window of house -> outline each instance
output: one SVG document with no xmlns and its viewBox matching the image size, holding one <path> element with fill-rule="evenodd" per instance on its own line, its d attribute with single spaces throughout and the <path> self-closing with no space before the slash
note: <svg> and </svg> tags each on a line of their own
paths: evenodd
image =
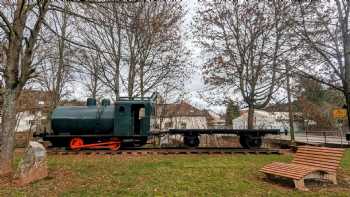
<svg viewBox="0 0 350 197">
<path fill-rule="evenodd" d="M 156 129 L 160 129 L 160 128 L 159 124 L 155 123 L 157 124 L 154 124 L 154 128 Z"/>
<path fill-rule="evenodd" d="M 171 123 L 173 122 L 166 122 L 165 124 L 165 128 L 171 128 L 173 124 Z"/>
</svg>

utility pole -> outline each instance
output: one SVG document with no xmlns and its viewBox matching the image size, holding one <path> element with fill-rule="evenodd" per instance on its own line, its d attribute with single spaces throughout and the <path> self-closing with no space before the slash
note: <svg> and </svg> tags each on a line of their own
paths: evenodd
<svg viewBox="0 0 350 197">
<path fill-rule="evenodd" d="M 291 75 L 290 71 L 290 67 L 288 61 L 286 64 L 286 84 L 288 103 L 289 122 L 290 129 L 291 143 L 292 146 L 295 146 L 295 142 L 294 127 L 294 121 L 292 105 L 291 96 L 290 74 Z"/>
</svg>

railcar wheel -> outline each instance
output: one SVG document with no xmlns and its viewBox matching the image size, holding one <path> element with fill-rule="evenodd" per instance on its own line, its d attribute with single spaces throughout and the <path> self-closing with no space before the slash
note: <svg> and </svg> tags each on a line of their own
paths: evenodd
<svg viewBox="0 0 350 197">
<path fill-rule="evenodd" d="M 70 141 L 70 149 L 74 150 L 78 150 L 80 149 L 83 144 L 84 146 L 84 142 L 82 138 L 72 138 Z"/>
<path fill-rule="evenodd" d="M 184 138 L 184 144 L 190 147 L 198 147 L 200 142 L 200 141 L 198 137 L 199 136 L 193 135 L 185 135 Z"/>
<path fill-rule="evenodd" d="M 262 144 L 262 138 L 258 136 L 256 137 L 257 136 L 243 135 L 241 136 L 240 137 L 240 143 L 243 148 L 251 149 L 256 148 L 260 148 Z"/>
</svg>

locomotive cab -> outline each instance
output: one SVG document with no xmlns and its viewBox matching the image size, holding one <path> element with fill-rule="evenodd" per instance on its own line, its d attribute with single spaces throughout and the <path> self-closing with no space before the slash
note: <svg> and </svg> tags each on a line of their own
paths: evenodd
<svg viewBox="0 0 350 197">
<path fill-rule="evenodd" d="M 115 122 L 114 135 L 125 136 L 148 136 L 150 128 L 150 122 L 152 114 L 152 108 L 150 103 L 144 102 L 119 102 L 116 104 L 115 117 Z"/>
</svg>

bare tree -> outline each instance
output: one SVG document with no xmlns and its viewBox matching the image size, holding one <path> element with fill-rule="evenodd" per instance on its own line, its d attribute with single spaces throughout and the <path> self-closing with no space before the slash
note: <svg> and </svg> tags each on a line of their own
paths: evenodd
<svg viewBox="0 0 350 197">
<path fill-rule="evenodd" d="M 299 13 L 301 17 L 296 18 L 297 25 L 294 32 L 302 44 L 300 55 L 300 65 L 298 73 L 303 76 L 315 80 L 335 89 L 342 91 L 346 100 L 348 112 L 348 120 L 350 126 L 350 43 L 349 24 L 350 2 L 346 1 L 335 0 L 335 4 L 328 2 L 301 2 L 299 5 Z"/>
<path fill-rule="evenodd" d="M 185 14 L 180 4 L 178 3 L 165 3 L 161 4 L 150 4 L 144 9 L 143 20 L 141 20 L 138 47 L 139 58 L 138 81 L 136 85 L 137 89 L 134 94 L 143 96 L 148 92 L 157 88 L 158 87 L 171 82 L 175 85 L 176 79 L 181 84 L 188 76 L 191 65 L 188 59 L 190 53 L 183 45 L 184 39 L 182 35 L 181 28 Z"/>
<path fill-rule="evenodd" d="M 254 112 L 254 108 L 263 108 L 269 103 L 273 95 L 280 85 L 280 79 L 284 76 L 279 71 L 278 65 L 282 63 L 281 59 L 289 49 L 285 46 L 288 39 L 286 35 L 290 26 L 290 20 L 287 16 L 288 11 L 288 4 L 277 1 L 266 2 L 268 1 L 250 2 L 246 1 L 240 2 L 224 2 L 204 3 L 203 9 L 199 11 L 196 21 L 197 22 L 195 34 L 199 37 L 198 42 L 203 48 L 208 58 L 203 68 L 205 79 L 207 84 L 226 91 L 232 93 L 232 89 L 239 92 L 245 102 L 248 106 L 248 129 L 254 128 L 253 122 Z"/>
<path fill-rule="evenodd" d="M 89 11 L 82 7 L 91 20 L 87 21 L 81 25 L 80 31 L 83 36 L 82 41 L 88 45 L 96 49 L 94 53 L 101 57 L 102 72 L 100 78 L 104 85 L 114 92 L 116 99 L 119 97 L 119 92 L 125 90 L 129 97 L 138 96 L 143 96 L 149 92 L 155 90 L 165 82 L 172 81 L 182 83 L 188 74 L 188 69 L 190 66 L 188 59 L 188 51 L 182 46 L 183 40 L 180 29 L 184 14 L 179 2 L 169 3 L 147 2 L 149 3 L 140 2 L 133 4 L 104 4 L 104 6 L 97 7 L 95 12 Z M 91 30 L 87 34 L 86 29 Z"/>
<path fill-rule="evenodd" d="M 47 14 L 46 26 L 43 29 L 43 33 L 39 42 L 40 44 L 34 57 L 39 60 L 37 68 L 38 77 L 32 81 L 39 83 L 40 88 L 51 93 L 51 97 L 49 105 L 50 107 L 48 115 L 48 119 L 50 119 L 52 111 L 55 109 L 63 97 L 69 94 L 67 87 L 72 81 L 74 77 L 72 64 L 72 60 L 76 50 L 65 40 L 71 39 L 72 35 L 71 29 L 71 20 L 67 12 L 69 11 L 70 7 L 68 2 L 64 2 L 57 6 L 62 6 L 62 12 L 53 11 Z M 51 129 L 50 121 L 48 121 L 47 130 Z M 55 33 L 51 32 L 48 28 L 52 29 Z"/>
<path fill-rule="evenodd" d="M 81 42 L 96 49 L 89 51 L 100 58 L 101 69 L 101 74 L 99 77 L 102 83 L 112 91 L 116 100 L 118 100 L 120 95 L 120 73 L 122 53 L 123 51 L 122 46 L 123 42 L 121 14 L 121 7 L 122 5 L 114 3 L 107 3 L 102 6 L 90 8 L 90 5 L 82 5 L 77 9 L 83 10 L 84 15 L 89 16 L 88 20 L 77 19 L 78 31 L 81 35 L 80 38 Z"/>
<path fill-rule="evenodd" d="M 76 62 L 75 68 L 80 75 L 81 81 L 81 82 L 85 88 L 88 93 L 87 97 L 91 97 L 95 99 L 98 99 L 103 89 L 103 85 L 100 79 L 101 79 L 103 70 L 102 69 L 102 64 L 103 62 L 101 53 L 97 51 L 95 51 L 80 49 L 79 52 L 75 58 L 77 59 Z"/>
<path fill-rule="evenodd" d="M 33 77 L 36 68 L 32 66 L 33 55 L 36 44 L 50 1 L 51 0 L 34 1 L 18 0 L 16 1 L 2 1 L 0 4 L 0 31 L 5 43 L 4 49 L 6 56 L 3 71 L 4 69 L 4 79 L 5 83 L 2 96 L 3 97 L 2 118 L 1 142 L 0 165 L 0 175 L 8 174 L 12 172 L 13 153 L 15 141 L 16 109 L 16 101 L 18 96 L 28 80 Z"/>
</svg>

